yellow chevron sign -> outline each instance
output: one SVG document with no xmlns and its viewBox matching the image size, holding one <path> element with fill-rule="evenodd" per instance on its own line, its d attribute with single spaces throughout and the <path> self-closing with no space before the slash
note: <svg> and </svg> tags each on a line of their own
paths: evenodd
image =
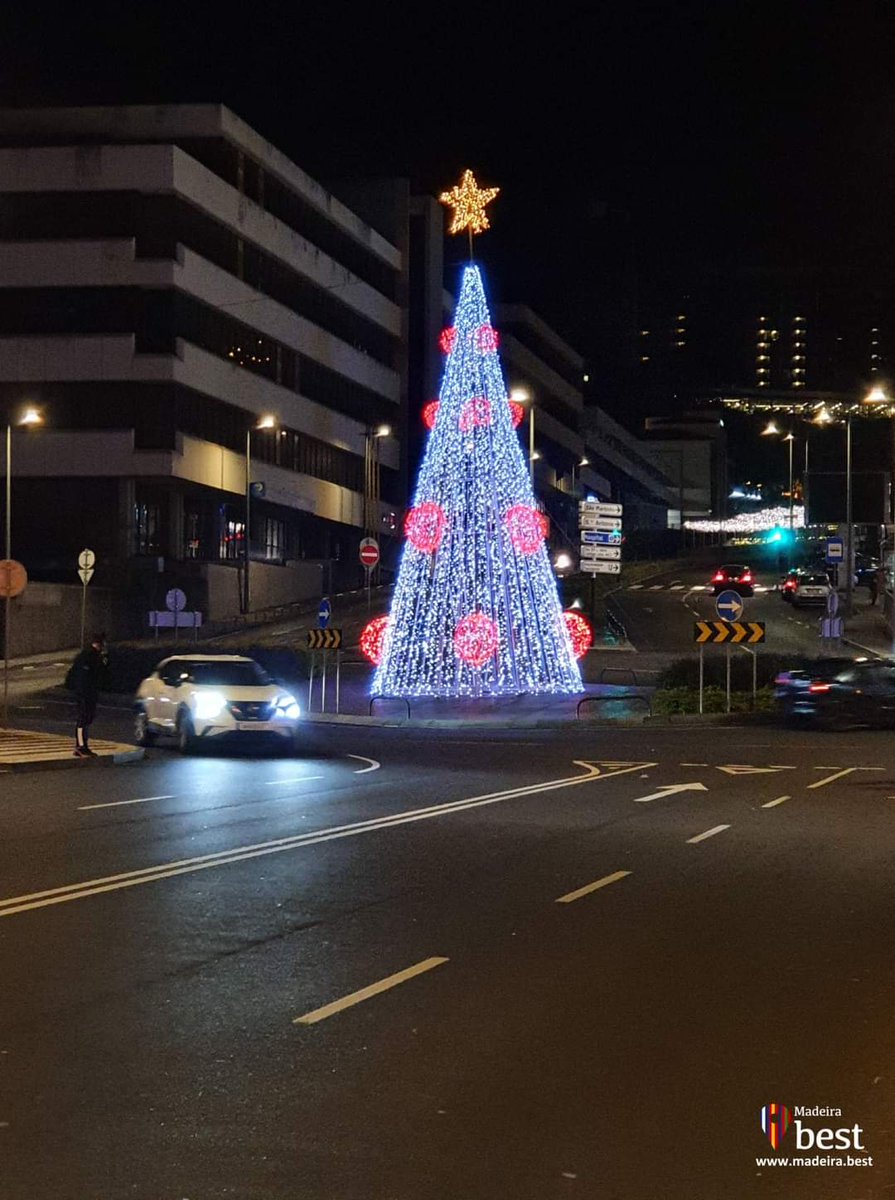
<svg viewBox="0 0 895 1200">
<path fill-rule="evenodd" d="M 342 629 L 327 628 L 307 631 L 307 649 L 340 649 L 342 641 Z"/>
<path fill-rule="evenodd" d="M 708 643 L 715 644 L 726 643 L 735 644 L 742 643 L 752 644 L 765 641 L 765 624 L 761 622 L 700 621 L 694 623 L 694 639 L 697 644 Z"/>
</svg>

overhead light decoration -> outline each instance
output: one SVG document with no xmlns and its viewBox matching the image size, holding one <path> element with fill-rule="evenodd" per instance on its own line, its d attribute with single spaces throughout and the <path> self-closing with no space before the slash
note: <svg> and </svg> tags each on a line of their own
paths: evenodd
<svg viewBox="0 0 895 1200">
<path fill-rule="evenodd" d="M 422 411 L 422 418 L 424 423 L 428 429 L 432 430 L 434 427 L 439 407 L 439 403 L 436 399 L 426 404 Z"/>
<path fill-rule="evenodd" d="M 538 508 L 529 479 L 528 462 L 517 434 L 479 265 L 464 266 L 451 336 L 441 342 L 447 354 L 435 420 L 430 428 L 410 514 L 386 633 L 371 690 L 378 695 L 478 697 L 515 694 L 572 693 L 581 691 L 581 681 L 546 544 L 547 520 Z"/>
<path fill-rule="evenodd" d="M 513 427 L 518 428 L 524 419 L 525 415 L 525 409 L 523 405 L 517 401 L 510 398 L 509 405 Z"/>
<path fill-rule="evenodd" d="M 439 337 L 439 346 L 441 350 L 445 355 L 449 355 L 453 350 L 456 342 L 457 332 L 456 328 L 452 327 L 448 327 L 443 329 Z"/>
<path fill-rule="evenodd" d="M 722 521 L 707 519 L 688 520 L 683 523 L 685 528 L 701 532 L 755 533 L 768 531 L 789 524 L 790 508 L 782 506 L 775 506 L 751 512 L 739 513 Z M 803 505 L 794 505 L 792 511 L 792 523 L 794 528 L 803 528 L 805 524 L 805 510 Z"/>
</svg>

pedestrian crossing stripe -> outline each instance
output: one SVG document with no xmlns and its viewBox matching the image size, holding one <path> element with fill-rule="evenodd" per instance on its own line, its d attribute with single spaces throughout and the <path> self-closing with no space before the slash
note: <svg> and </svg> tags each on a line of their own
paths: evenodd
<svg viewBox="0 0 895 1200">
<path fill-rule="evenodd" d="M 733 776 L 740 775 L 764 773 L 772 773 L 788 769 L 797 769 L 793 766 L 756 766 L 741 764 L 731 764 L 716 767 L 718 770 Z"/>
</svg>

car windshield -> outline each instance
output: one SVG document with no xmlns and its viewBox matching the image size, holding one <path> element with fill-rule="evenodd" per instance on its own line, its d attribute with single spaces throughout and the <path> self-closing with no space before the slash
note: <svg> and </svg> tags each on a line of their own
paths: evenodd
<svg viewBox="0 0 895 1200">
<path fill-rule="evenodd" d="M 800 581 L 802 585 L 814 585 L 829 586 L 829 581 L 826 575 L 820 574 L 813 574 L 802 577 Z"/>
<path fill-rule="evenodd" d="M 267 673 L 254 661 L 237 662 L 229 661 L 214 662 L 209 660 L 199 662 L 184 662 L 180 665 L 182 678 L 186 678 L 189 682 L 202 685 L 231 686 L 236 685 L 257 687 L 269 684 L 271 680 Z"/>
<path fill-rule="evenodd" d="M 741 564 L 725 564 L 719 569 L 728 574 L 739 574 L 747 572 L 750 569 L 746 566 Z"/>
</svg>

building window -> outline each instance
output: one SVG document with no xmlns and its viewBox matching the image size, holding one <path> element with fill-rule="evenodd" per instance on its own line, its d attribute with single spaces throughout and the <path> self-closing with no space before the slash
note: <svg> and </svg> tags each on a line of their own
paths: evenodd
<svg viewBox="0 0 895 1200">
<path fill-rule="evenodd" d="M 243 521 L 234 519 L 225 505 L 223 512 L 219 552 L 219 557 L 224 560 L 240 560 L 244 554 L 244 546 L 245 526 Z"/>
<path fill-rule="evenodd" d="M 134 508 L 135 552 L 139 555 L 152 555 L 160 553 L 159 531 L 160 525 L 160 513 L 159 506 L 155 504 L 137 503 Z"/>
<path fill-rule="evenodd" d="M 286 529 L 284 521 L 273 518 L 265 518 L 264 525 L 264 541 L 263 546 L 265 559 L 283 561 L 286 556 Z"/>
<path fill-rule="evenodd" d="M 187 511 L 184 516 L 184 554 L 187 559 L 200 559 L 202 555 L 202 550 L 200 533 L 201 527 L 201 520 L 199 512 Z"/>
</svg>

